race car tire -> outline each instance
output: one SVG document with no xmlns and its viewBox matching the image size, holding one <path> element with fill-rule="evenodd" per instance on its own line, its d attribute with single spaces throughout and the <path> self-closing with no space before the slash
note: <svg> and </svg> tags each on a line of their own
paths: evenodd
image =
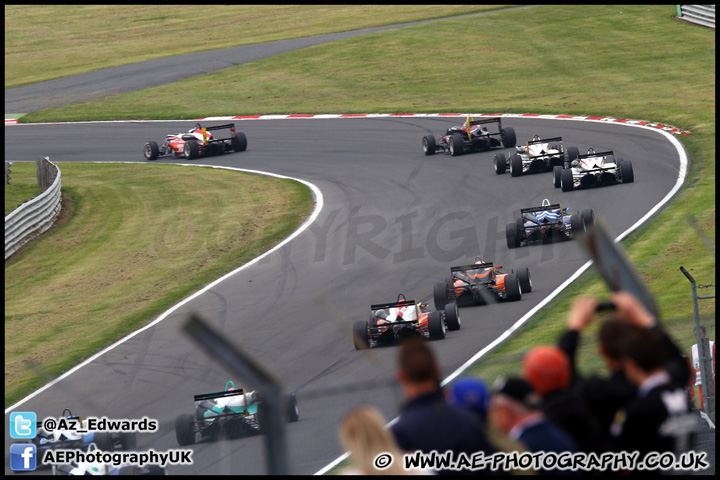
<svg viewBox="0 0 720 480">
<path fill-rule="evenodd" d="M 571 146 L 572 147 L 567 147 L 567 165 L 569 166 L 570 162 L 571 162 L 579 157 L 579 150 L 577 147 Z"/>
<path fill-rule="evenodd" d="M 506 127 L 500 131 L 503 145 L 506 148 L 510 148 L 516 146 L 516 135 L 514 129 L 511 127 Z"/>
<path fill-rule="evenodd" d="M 454 133 L 449 140 L 449 144 L 450 152 L 452 156 L 461 156 L 464 152 L 464 142 L 461 134 Z"/>
<path fill-rule="evenodd" d="M 287 400 L 287 407 L 286 416 L 287 422 L 292 423 L 299 421 L 299 409 L 297 399 L 294 393 L 290 393 Z"/>
<path fill-rule="evenodd" d="M 507 166 L 507 161 L 504 153 L 500 152 L 501 153 L 496 154 L 494 158 L 494 167 L 496 174 L 500 175 L 505 173 Z"/>
<path fill-rule="evenodd" d="M 446 333 L 444 320 L 443 320 L 441 312 L 437 311 L 435 312 L 431 312 L 428 316 L 427 325 L 429 336 L 431 340 L 441 339 L 445 338 Z"/>
<path fill-rule="evenodd" d="M 94 443 L 98 450 L 109 452 L 114 452 L 114 442 L 112 438 L 112 434 L 109 432 L 94 432 L 93 437 L 92 443 Z"/>
<path fill-rule="evenodd" d="M 520 240 L 518 235 L 516 223 L 508 223 L 506 226 L 506 239 L 508 248 L 512 249 L 516 248 L 520 246 Z"/>
<path fill-rule="evenodd" d="M 521 298 L 521 290 L 517 275 L 515 274 L 508 274 L 505 278 L 505 287 L 506 299 L 509 301 L 519 301 Z"/>
<path fill-rule="evenodd" d="M 630 161 L 626 161 L 622 159 L 618 159 L 618 165 L 621 173 L 621 177 L 622 183 L 632 183 L 634 180 L 634 174 L 632 165 Z"/>
<path fill-rule="evenodd" d="M 572 191 L 573 189 L 573 175 L 572 170 L 568 168 L 561 169 L 561 188 L 563 192 Z"/>
<path fill-rule="evenodd" d="M 447 305 L 448 301 L 448 289 L 446 283 L 435 283 L 433 290 L 433 297 L 436 310 L 441 310 Z"/>
<path fill-rule="evenodd" d="M 191 160 L 199 157 L 199 146 L 196 140 L 192 139 L 186 141 L 184 147 L 183 154 L 186 159 Z"/>
<path fill-rule="evenodd" d="M 367 323 L 363 321 L 357 320 L 353 325 L 353 342 L 356 350 L 363 350 L 369 348 L 368 335 L 368 330 Z"/>
<path fill-rule="evenodd" d="M 120 432 L 119 437 L 120 443 L 124 451 L 130 451 L 134 450 L 137 446 L 137 432 Z"/>
<path fill-rule="evenodd" d="M 246 135 L 242 132 L 238 132 L 233 135 L 232 140 L 232 148 L 234 152 L 239 152 L 247 150 L 247 140 Z"/>
<path fill-rule="evenodd" d="M 574 235 L 585 231 L 585 225 L 582 218 L 581 213 L 576 215 L 572 215 L 570 219 L 570 223 L 573 234 Z"/>
<path fill-rule="evenodd" d="M 461 322 L 458 310 L 457 303 L 453 302 L 447 304 L 444 308 L 445 316 L 445 320 L 448 330 L 453 331 L 459 330 L 461 327 Z"/>
<path fill-rule="evenodd" d="M 553 168 L 553 184 L 555 188 L 560 188 L 561 186 L 561 173 L 563 168 L 560 166 L 556 166 L 554 167 Z"/>
<path fill-rule="evenodd" d="M 158 144 L 154 141 L 150 141 L 145 144 L 144 149 L 144 155 L 147 160 L 156 160 L 159 156 L 159 149 Z"/>
<path fill-rule="evenodd" d="M 511 176 L 516 177 L 522 175 L 522 171 L 523 167 L 522 163 L 522 159 L 519 154 L 515 153 L 510 158 L 510 172 Z"/>
<path fill-rule="evenodd" d="M 522 267 L 517 270 L 517 277 L 519 282 L 521 293 L 530 293 L 532 290 L 532 282 L 530 276 L 528 267 Z"/>
<path fill-rule="evenodd" d="M 594 224 L 594 213 L 592 209 L 586 209 L 581 212 L 581 216 L 586 230 L 587 229 Z"/>
<path fill-rule="evenodd" d="M 176 438 L 180 446 L 192 445 L 195 441 L 195 436 L 194 425 L 195 421 L 192 414 L 181 414 L 176 419 L 175 426 Z"/>
<path fill-rule="evenodd" d="M 436 152 L 436 141 L 433 135 L 425 135 L 422 141 L 423 149 L 425 156 L 434 155 Z"/>
</svg>

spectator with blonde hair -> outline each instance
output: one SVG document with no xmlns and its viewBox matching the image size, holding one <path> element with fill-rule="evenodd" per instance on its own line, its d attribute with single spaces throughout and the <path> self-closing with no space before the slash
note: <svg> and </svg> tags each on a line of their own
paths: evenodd
<svg viewBox="0 0 720 480">
<path fill-rule="evenodd" d="M 362 405 L 354 408 L 345 414 L 340 425 L 339 434 L 342 445 L 350 454 L 350 459 L 353 465 L 340 473 L 347 475 L 391 475 L 414 474 L 431 474 L 431 472 L 423 470 L 405 470 L 403 466 L 403 453 L 398 446 L 391 431 L 386 428 L 386 421 L 382 414 L 375 408 L 367 405 Z M 390 454 L 380 459 L 376 465 L 376 460 L 380 454 Z M 387 464 L 386 468 L 378 468 L 378 464 L 383 466 Z M 386 461 L 391 458 L 391 462 Z"/>
</svg>

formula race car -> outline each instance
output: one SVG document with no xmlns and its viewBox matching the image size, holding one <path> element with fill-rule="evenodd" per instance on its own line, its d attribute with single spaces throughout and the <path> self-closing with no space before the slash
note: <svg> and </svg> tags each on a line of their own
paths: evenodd
<svg viewBox="0 0 720 480">
<path fill-rule="evenodd" d="M 621 158 L 615 159 L 613 151 L 596 152 L 590 147 L 587 154 L 579 156 L 563 167 L 556 166 L 553 170 L 553 183 L 556 188 L 561 188 L 564 192 L 573 190 L 575 188 L 601 186 L 619 183 L 630 183 L 634 181 L 633 167 L 630 161 L 626 161 Z"/>
<path fill-rule="evenodd" d="M 43 459 L 46 450 L 54 449 L 79 449 L 87 451 L 93 445 L 100 450 L 110 452 L 120 449 L 127 451 L 135 450 L 137 443 L 137 432 L 97 432 L 89 431 L 87 421 L 78 416 L 73 415 L 69 409 L 64 409 L 62 416 L 68 420 L 75 421 L 77 426 L 76 431 L 59 429 L 49 432 L 45 430 L 41 421 L 36 422 L 36 437 L 32 439 L 37 449 L 38 458 Z"/>
<path fill-rule="evenodd" d="M 581 232 L 594 223 L 594 214 L 592 209 L 587 209 L 577 214 L 570 214 L 569 208 L 564 208 L 559 204 L 550 204 L 549 199 L 543 199 L 542 206 L 521 209 L 521 216 L 514 222 L 506 225 L 506 238 L 508 247 L 512 249 L 533 242 L 548 242 L 566 239 L 572 239 L 576 233 Z"/>
<path fill-rule="evenodd" d="M 234 123 L 208 127 L 202 127 L 197 122 L 194 127 L 183 133 L 167 135 L 165 140 L 160 147 L 155 141 L 148 141 L 144 147 L 144 155 L 147 160 L 154 160 L 162 156 L 171 155 L 191 160 L 202 156 L 217 155 L 232 151 L 238 152 L 247 150 L 247 139 L 244 133 L 235 131 Z M 210 131 L 229 130 L 229 138 L 217 138 Z"/>
<path fill-rule="evenodd" d="M 365 349 L 379 345 L 394 343 L 402 339 L 404 335 L 419 334 L 428 339 L 445 339 L 446 330 L 458 330 L 462 327 L 456 303 L 449 303 L 440 311 L 430 311 L 427 305 L 420 303 L 415 300 L 407 300 L 403 294 L 399 294 L 395 303 L 371 305 L 370 319 L 366 321 L 357 320 L 353 325 L 353 339 L 356 350 Z"/>
<path fill-rule="evenodd" d="M 182 446 L 190 445 L 204 440 L 215 441 L 223 435 L 230 440 L 262 433 L 264 423 L 262 417 L 262 410 L 259 408 L 261 401 L 257 391 L 247 391 L 241 388 L 237 389 L 232 381 L 227 381 L 225 391 L 194 396 L 195 408 L 195 414 L 181 414 L 176 419 L 175 427 L 177 442 Z M 286 399 L 286 421 L 295 423 L 299 418 L 298 404 L 294 392 Z"/>
<path fill-rule="evenodd" d="M 504 174 L 508 168 L 512 176 L 519 176 L 523 174 L 550 171 L 556 166 L 563 166 L 573 159 L 578 157 L 579 153 L 577 147 L 568 147 L 566 151 L 563 146 L 561 137 L 555 137 L 542 139 L 536 134 L 531 141 L 527 142 L 526 146 L 516 146 L 516 152 L 508 157 L 503 153 L 496 154 L 494 158 L 494 166 L 496 174 Z M 552 144 L 550 142 L 560 142 Z"/>
<path fill-rule="evenodd" d="M 503 128 L 499 117 L 475 120 L 468 116 L 465 123 L 460 126 L 454 126 L 447 129 L 438 142 L 433 135 L 424 135 L 422 142 L 424 155 L 433 155 L 437 152 L 444 152 L 454 156 L 461 155 L 466 152 L 477 152 L 502 147 L 510 147 L 515 145 L 516 136 L 513 128 L 509 127 Z M 498 132 L 490 133 L 487 128 L 480 126 L 489 123 L 498 123 Z"/>
<path fill-rule="evenodd" d="M 500 270 L 503 266 L 496 266 L 491 262 L 485 262 L 476 256 L 474 264 L 451 267 L 451 275 L 447 277 L 444 283 L 435 283 L 433 294 L 436 309 L 441 310 L 450 302 L 470 301 L 474 304 L 487 304 L 499 301 L 520 301 L 522 293 L 528 293 L 532 291 L 532 284 L 528 268 L 522 267 L 511 273 L 504 273 Z"/>
</svg>

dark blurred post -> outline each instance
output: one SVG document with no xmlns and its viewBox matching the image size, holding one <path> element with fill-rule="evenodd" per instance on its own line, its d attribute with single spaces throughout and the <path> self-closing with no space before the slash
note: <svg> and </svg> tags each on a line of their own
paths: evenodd
<svg viewBox="0 0 720 480">
<path fill-rule="evenodd" d="M 261 399 L 259 417 L 260 427 L 265 435 L 265 440 L 269 475 L 289 475 L 289 470 L 284 430 L 285 411 L 283 407 L 283 397 L 281 385 L 275 376 L 262 365 L 237 347 L 232 345 L 207 324 L 198 315 L 192 314 L 183 327 L 184 331 L 212 357 L 223 362 L 240 378 L 246 379 L 257 388 Z"/>
<path fill-rule="evenodd" d="M 694 313 L 696 340 L 698 347 L 698 355 L 700 362 L 700 367 L 703 396 L 703 409 L 714 424 L 715 422 L 715 391 L 712 364 L 712 356 L 709 344 L 709 339 L 701 337 L 701 327 L 699 317 L 698 298 L 714 298 L 714 296 L 698 297 L 696 283 L 694 278 L 682 265 L 679 270 L 687 277 L 691 284 Z"/>
</svg>

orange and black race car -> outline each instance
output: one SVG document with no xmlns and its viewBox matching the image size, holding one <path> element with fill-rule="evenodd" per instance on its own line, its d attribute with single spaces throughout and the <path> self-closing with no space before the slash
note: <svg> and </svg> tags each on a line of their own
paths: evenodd
<svg viewBox="0 0 720 480">
<path fill-rule="evenodd" d="M 522 267 L 511 273 L 504 273 L 500 270 L 503 266 L 496 266 L 491 262 L 484 262 L 477 256 L 474 264 L 451 267 L 451 275 L 447 277 L 444 283 L 435 283 L 433 294 L 436 309 L 441 309 L 450 302 L 468 301 L 474 304 L 486 304 L 504 300 L 511 301 L 520 300 L 522 293 L 528 293 L 532 291 L 532 284 L 528 268 Z"/>
<path fill-rule="evenodd" d="M 426 304 L 420 303 L 416 300 L 407 300 L 403 294 L 399 294 L 396 302 L 392 303 L 371 305 L 370 317 L 368 321 L 357 320 L 353 325 L 353 339 L 356 350 L 365 349 L 379 345 L 394 343 L 402 339 L 404 335 L 420 334 L 427 339 L 435 340 L 445 338 L 446 330 L 460 330 L 461 324 L 456 303 L 448 303 L 436 311 L 431 311 Z"/>
</svg>

